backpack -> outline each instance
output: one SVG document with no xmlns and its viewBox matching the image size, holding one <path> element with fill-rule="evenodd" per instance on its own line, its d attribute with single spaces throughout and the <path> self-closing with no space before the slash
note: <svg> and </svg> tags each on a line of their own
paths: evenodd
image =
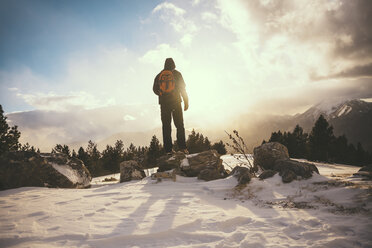
<svg viewBox="0 0 372 248">
<path fill-rule="evenodd" d="M 160 73 L 159 78 L 159 82 L 160 96 L 169 94 L 173 92 L 175 88 L 175 80 L 172 71 L 168 70 L 164 70 Z"/>
</svg>

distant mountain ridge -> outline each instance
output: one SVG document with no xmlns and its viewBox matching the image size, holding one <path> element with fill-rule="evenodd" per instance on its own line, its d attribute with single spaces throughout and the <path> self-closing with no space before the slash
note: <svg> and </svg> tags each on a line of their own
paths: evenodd
<svg viewBox="0 0 372 248">
<path fill-rule="evenodd" d="M 315 122 L 321 114 L 325 117 L 328 122 L 333 126 L 335 135 L 338 136 L 345 134 L 349 141 L 355 145 L 360 142 L 366 150 L 372 151 L 372 103 L 357 99 L 352 100 L 342 101 L 332 103 L 322 102 L 310 108 L 302 114 L 298 114 L 293 117 L 292 125 L 299 124 L 305 131 L 310 132 Z"/>
<path fill-rule="evenodd" d="M 357 99 L 351 100 L 343 100 L 331 101 L 327 100 L 314 105 L 304 112 L 296 115 L 279 115 L 263 116 L 252 114 L 246 114 L 239 117 L 230 125 L 230 129 L 237 129 L 246 141 L 247 145 L 250 150 L 261 143 L 264 139 L 268 140 L 272 132 L 280 130 L 282 131 L 293 131 L 294 127 L 298 124 L 303 128 L 305 132 L 310 133 L 312 128 L 319 117 L 322 114 L 333 127 L 335 136 L 345 135 L 349 141 L 355 145 L 360 142 L 365 150 L 372 152 L 372 103 Z M 224 141 L 228 141 L 226 138 Z"/>
</svg>

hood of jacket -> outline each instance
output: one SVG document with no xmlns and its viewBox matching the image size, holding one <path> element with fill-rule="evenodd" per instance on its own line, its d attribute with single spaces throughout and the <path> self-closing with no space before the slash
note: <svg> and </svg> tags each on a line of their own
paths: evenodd
<svg viewBox="0 0 372 248">
<path fill-rule="evenodd" d="M 172 58 L 168 58 L 165 60 L 164 69 L 165 70 L 174 70 L 176 67 L 173 59 Z"/>
</svg>

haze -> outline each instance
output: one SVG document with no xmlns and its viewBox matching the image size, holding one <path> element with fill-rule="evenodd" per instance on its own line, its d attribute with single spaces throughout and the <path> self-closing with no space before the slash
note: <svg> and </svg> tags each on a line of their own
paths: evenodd
<svg viewBox="0 0 372 248">
<path fill-rule="evenodd" d="M 184 114 L 186 129 L 212 130 L 218 128 L 241 126 L 245 123 L 231 123 L 237 117 L 248 113 L 261 114 L 295 114 L 324 99 L 372 98 L 372 1 L 324 0 L 308 1 L 304 0 L 280 1 L 271 0 L 251 1 L 238 0 L 148 1 L 23 1 L 2 0 L 0 4 L 0 101 L 11 125 L 18 125 L 22 134 L 21 142 L 27 142 L 47 151 L 56 143 L 69 144 L 102 140 L 124 132 L 139 132 L 156 133 L 161 124 L 157 98 L 152 91 L 153 78 L 163 67 L 165 58 L 173 56 L 177 69 L 183 74 L 190 99 L 190 109 Z"/>
</svg>

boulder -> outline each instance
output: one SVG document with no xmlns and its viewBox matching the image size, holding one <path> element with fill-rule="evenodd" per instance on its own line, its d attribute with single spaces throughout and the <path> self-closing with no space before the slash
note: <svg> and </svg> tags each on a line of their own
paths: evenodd
<svg viewBox="0 0 372 248">
<path fill-rule="evenodd" d="M 296 161 L 289 158 L 288 152 L 287 148 L 283 145 L 277 142 L 270 142 L 262 145 L 258 147 L 254 148 L 254 165 L 260 167 L 264 170 L 260 176 L 259 175 L 260 179 L 263 179 L 274 176 L 277 171 L 282 178 L 282 181 L 286 183 L 290 182 L 298 178 L 310 178 L 314 172 L 319 173 L 318 169 L 314 164 Z"/>
<path fill-rule="evenodd" d="M 178 175 L 189 177 L 197 177 L 200 179 L 208 181 L 217 179 L 222 178 L 228 176 L 222 164 L 222 160 L 220 159 L 220 155 L 214 150 L 209 150 L 199 153 L 195 154 L 185 155 L 184 153 L 178 152 L 172 155 L 168 155 L 160 157 L 157 162 L 158 168 L 159 166 L 158 172 L 162 172 L 172 170 Z"/>
<path fill-rule="evenodd" d="M 261 180 L 269 178 L 274 176 L 277 172 L 278 171 L 270 170 L 266 170 L 262 172 L 259 176 L 259 177 Z"/>
<path fill-rule="evenodd" d="M 236 186 L 245 185 L 250 182 L 250 181 L 253 176 L 250 172 L 248 168 L 246 167 L 237 166 L 232 170 L 233 171 L 229 174 L 233 176 L 237 179 L 238 183 L 238 185 Z"/>
<path fill-rule="evenodd" d="M 274 167 L 274 170 L 277 171 L 282 178 L 283 182 L 290 182 L 298 177 L 304 178 L 306 179 L 311 177 L 314 171 L 315 172 L 319 174 L 319 172 L 317 168 L 314 164 L 302 162 L 297 161 L 289 159 L 284 159 L 286 160 L 277 160 Z M 283 175 L 285 175 L 287 179 L 284 179 Z M 287 171 L 290 171 L 294 173 L 290 173 Z M 294 174 L 295 176 L 292 175 Z"/>
<path fill-rule="evenodd" d="M 137 162 L 133 160 L 128 160 L 130 161 L 124 161 L 120 163 L 120 183 L 129 181 L 134 180 L 140 180 L 146 177 L 146 175 L 142 167 Z"/>
<path fill-rule="evenodd" d="M 90 186 L 91 176 L 89 172 L 81 160 L 75 158 L 71 158 L 66 155 L 59 153 L 40 153 L 25 151 L 19 151 L 15 152 L 10 152 L 3 154 L 0 158 L 0 189 L 7 189 L 21 187 L 28 187 L 32 186 L 41 187 L 68 188 L 86 188 Z"/>
<path fill-rule="evenodd" d="M 278 160 L 289 159 L 288 149 L 283 145 L 277 142 L 270 142 L 262 145 L 258 147 L 254 148 L 254 165 L 260 167 L 265 170 L 272 170 L 274 167 L 276 161 Z"/>
<path fill-rule="evenodd" d="M 161 172 L 170 170 L 174 169 L 179 168 L 182 160 L 186 158 L 186 156 L 185 154 L 181 152 L 178 152 L 172 155 L 164 155 L 157 159 L 158 172 Z"/>
<path fill-rule="evenodd" d="M 223 177 L 216 169 L 210 168 L 211 169 L 207 169 L 201 170 L 197 177 L 197 178 L 202 180 L 209 181 L 221 178 Z"/>
<path fill-rule="evenodd" d="M 285 170 L 282 172 L 278 174 L 282 177 L 282 181 L 285 183 L 289 183 L 296 179 L 297 179 L 297 175 L 291 170 Z"/>
<path fill-rule="evenodd" d="M 226 173 L 219 155 L 216 150 L 209 150 L 196 154 L 187 155 L 181 162 L 180 168 L 185 174 L 186 176 L 190 177 L 194 177 L 199 175 L 201 171 L 207 169 L 216 171 L 215 175 L 218 176 L 214 179 L 222 178 L 228 175 Z"/>
</svg>

